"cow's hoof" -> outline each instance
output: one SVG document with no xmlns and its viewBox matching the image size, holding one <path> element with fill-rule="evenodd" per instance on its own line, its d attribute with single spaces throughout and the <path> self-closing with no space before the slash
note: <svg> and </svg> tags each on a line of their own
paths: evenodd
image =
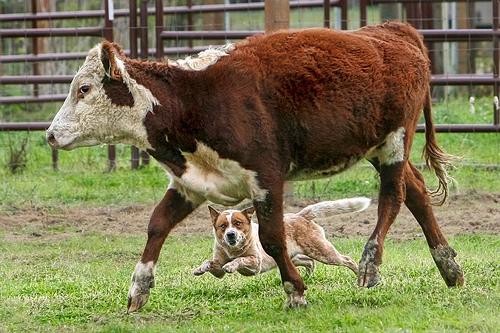
<svg viewBox="0 0 500 333">
<path fill-rule="evenodd" d="M 464 277 L 463 272 L 460 266 L 456 263 L 455 258 L 457 254 L 452 248 L 448 246 L 443 246 L 441 245 L 434 249 L 430 249 L 433 258 L 440 272 L 440 273 L 448 287 L 464 286 Z"/>
<path fill-rule="evenodd" d="M 136 265 L 136 268 L 132 276 L 132 280 L 128 295 L 128 302 L 127 313 L 135 312 L 145 305 L 149 299 L 150 289 L 154 287 L 154 266 L 153 262 L 151 262 L 144 264 L 140 262 Z"/>
<path fill-rule="evenodd" d="M 308 305 L 306 300 L 303 292 L 301 293 L 295 290 L 295 288 L 292 283 L 291 283 L 287 281 L 283 284 L 285 292 L 287 295 L 287 300 L 285 304 L 285 309 L 289 309 L 304 308 Z"/>
<path fill-rule="evenodd" d="M 376 238 L 374 239 L 370 239 L 365 245 L 361 260 L 358 267 L 358 286 L 362 287 L 369 288 L 376 286 L 380 281 L 378 265 L 375 263 L 379 248 Z"/>
<path fill-rule="evenodd" d="M 361 262 L 358 269 L 358 286 L 362 287 L 369 288 L 376 286 L 380 281 L 380 277 L 378 267 L 374 263 L 370 262 Z"/>
<path fill-rule="evenodd" d="M 136 311 L 143 307 L 147 302 L 149 298 L 149 290 L 148 293 L 142 294 L 138 294 L 133 296 L 129 294 L 128 301 L 128 307 L 127 312 L 128 314 Z"/>
<path fill-rule="evenodd" d="M 284 307 L 286 308 L 284 309 L 294 309 L 303 308 L 307 307 L 308 303 L 305 299 L 304 295 L 298 296 L 300 295 L 294 295 L 290 294 L 292 295 L 288 295 L 288 297 Z"/>
</svg>

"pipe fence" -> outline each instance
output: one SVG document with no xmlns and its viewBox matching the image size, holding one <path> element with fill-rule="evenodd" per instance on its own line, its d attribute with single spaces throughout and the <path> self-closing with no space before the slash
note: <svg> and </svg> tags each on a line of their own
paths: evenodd
<svg viewBox="0 0 500 333">
<path fill-rule="evenodd" d="M 128 48 L 125 53 L 132 58 L 149 58 L 164 59 L 165 55 L 186 55 L 196 53 L 215 43 L 240 40 L 252 35 L 263 33 L 262 29 L 228 30 L 227 24 L 208 25 L 209 29 L 199 28 L 196 22 L 205 19 L 206 15 L 227 15 L 235 13 L 257 13 L 265 10 L 265 2 L 235 3 L 229 0 L 223 4 L 205 4 L 195 5 L 192 0 L 184 0 L 185 5 L 165 6 L 163 0 L 154 0 L 154 6 L 147 0 L 129 0 L 129 8 L 113 9 L 113 0 L 104 0 L 100 10 L 64 11 L 43 12 L 38 9 L 37 0 L 31 0 L 31 12 L 0 14 L 0 23 L 31 22 L 31 28 L 0 28 L 0 38 L 5 39 L 25 38 L 31 45 L 31 51 L 24 54 L 0 54 L 0 66 L 19 63 L 32 64 L 32 75 L 4 75 L 0 75 L 0 87 L 11 85 L 29 85 L 33 87 L 32 95 L 0 96 L 0 105 L 36 104 L 63 101 L 66 94 L 39 94 L 38 85 L 49 84 L 70 84 L 73 75 L 41 74 L 39 63 L 84 59 L 87 52 L 55 52 L 39 53 L 37 40 L 47 37 L 79 37 L 88 36 L 101 37 L 113 42 L 114 36 L 113 31 L 115 18 L 128 19 Z M 355 8 L 359 12 L 357 26 L 362 26 L 370 23 L 370 12 L 382 5 L 400 5 L 405 18 L 420 31 L 429 49 L 433 64 L 432 87 L 446 86 L 490 86 L 493 90 L 493 96 L 499 96 L 499 40 L 500 34 L 498 14 L 499 10 L 498 1 L 491 1 L 492 20 L 490 26 L 459 28 L 435 27 L 433 8 L 437 2 L 447 3 L 452 1 L 409 0 L 405 1 L 379 0 L 359 0 L 359 7 L 349 7 L 348 0 L 290 0 L 289 5 L 291 10 L 323 9 L 321 14 L 316 16 L 316 26 L 332 27 L 334 23 L 341 29 L 356 27 L 355 20 L 349 16 Z M 435 67 L 439 60 L 438 43 L 472 43 L 491 42 L 491 73 L 478 73 L 471 67 L 469 73 L 438 73 Z M 493 103 L 493 117 L 490 124 L 438 124 L 435 129 L 439 132 L 500 132 L 500 110 L 497 102 Z M 80 20 L 98 18 L 102 22 L 99 26 L 47 28 L 38 26 L 38 22 L 46 20 Z M 0 122 L 0 131 L 43 131 L 49 126 L 49 122 Z M 149 156 L 132 146 L 131 153 L 131 165 L 133 169 L 149 162 Z M 113 170 L 116 166 L 115 146 L 109 145 L 108 150 L 108 169 Z M 175 18 L 182 23 L 165 25 L 165 17 Z M 57 168 L 57 151 L 53 151 L 53 166 Z M 417 131 L 422 132 L 426 129 L 420 124 Z M 475 2 L 468 0 L 467 4 Z"/>
</svg>

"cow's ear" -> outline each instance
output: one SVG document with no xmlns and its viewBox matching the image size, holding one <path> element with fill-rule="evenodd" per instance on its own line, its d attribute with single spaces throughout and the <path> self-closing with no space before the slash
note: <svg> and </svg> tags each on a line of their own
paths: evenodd
<svg viewBox="0 0 500 333">
<path fill-rule="evenodd" d="M 209 204 L 208 209 L 209 209 L 212 221 L 213 224 L 215 225 L 220 214 L 220 213 L 217 209 L 210 205 Z"/>
<path fill-rule="evenodd" d="M 108 42 L 109 41 L 104 41 L 101 45 L 101 60 L 107 77 L 114 80 L 122 80 L 122 74 L 120 68 L 119 60 L 121 63 L 120 57 L 122 56 L 123 52 L 117 44 Z"/>
</svg>

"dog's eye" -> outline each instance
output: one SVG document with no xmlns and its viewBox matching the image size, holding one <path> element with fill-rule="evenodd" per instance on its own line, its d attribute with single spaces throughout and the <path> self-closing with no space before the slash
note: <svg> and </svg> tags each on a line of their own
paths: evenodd
<svg viewBox="0 0 500 333">
<path fill-rule="evenodd" d="M 237 227 L 241 226 L 242 223 L 239 221 L 237 221 L 233 224 Z"/>
<path fill-rule="evenodd" d="M 223 231 L 226 227 L 226 225 L 221 225 L 220 227 Z"/>
</svg>

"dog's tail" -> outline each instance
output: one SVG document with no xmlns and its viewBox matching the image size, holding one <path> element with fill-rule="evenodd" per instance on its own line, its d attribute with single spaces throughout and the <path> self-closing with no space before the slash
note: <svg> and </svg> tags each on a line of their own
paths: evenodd
<svg viewBox="0 0 500 333">
<path fill-rule="evenodd" d="M 332 201 L 325 201 L 310 205 L 306 207 L 296 214 L 308 220 L 312 220 L 315 218 L 329 217 L 329 216 L 347 213 L 363 211 L 370 205 L 371 199 L 364 197 L 357 197 L 353 198 L 343 199 Z"/>
</svg>

